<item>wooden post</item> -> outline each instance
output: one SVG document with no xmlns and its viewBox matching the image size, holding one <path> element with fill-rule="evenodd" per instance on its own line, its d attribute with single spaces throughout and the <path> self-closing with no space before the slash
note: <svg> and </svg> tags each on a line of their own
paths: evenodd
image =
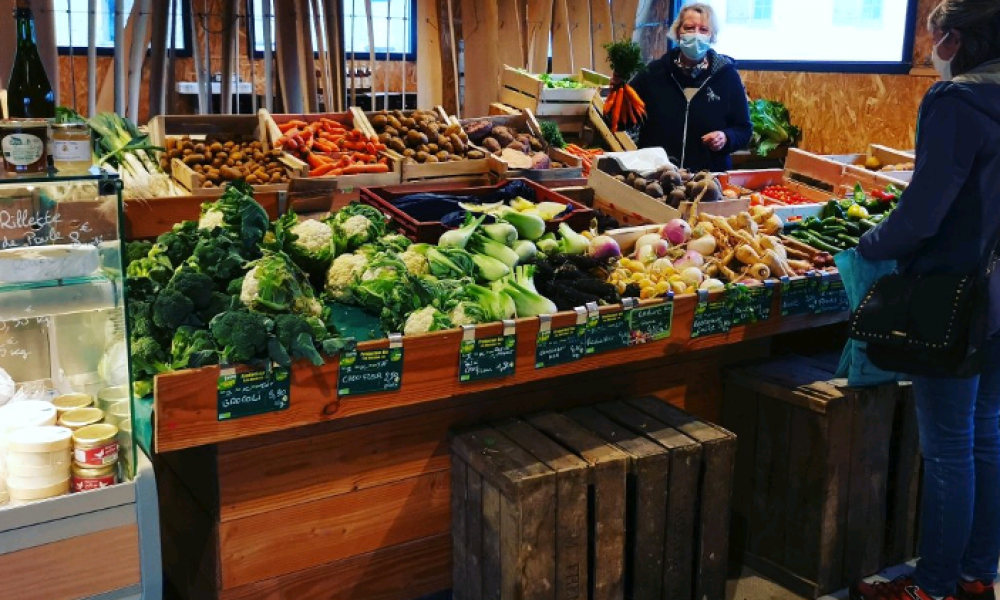
<svg viewBox="0 0 1000 600">
<path fill-rule="evenodd" d="M 222 79 L 220 89 L 220 113 L 225 115 L 232 114 L 233 86 L 233 70 L 235 55 L 235 39 L 237 7 L 237 0 L 225 0 L 222 13 L 223 28 L 222 51 Z"/>
<path fill-rule="evenodd" d="M 344 84 L 345 76 L 344 72 L 343 33 L 343 0 L 323 0 L 324 6 L 324 17 L 326 21 L 325 29 L 327 34 L 330 63 L 330 69 L 332 81 L 333 107 L 329 110 L 338 111 L 344 110 Z"/>
<path fill-rule="evenodd" d="M 263 31 L 264 49 L 263 53 L 264 67 L 264 108 L 272 113 L 274 109 L 273 103 L 274 95 L 274 77 L 273 73 L 274 67 L 272 28 L 273 17 L 274 19 L 272 4 L 271 0 L 262 0 L 263 16 Z"/>
<path fill-rule="evenodd" d="M 136 122 L 140 120 L 138 114 L 142 80 L 142 72 L 149 40 L 152 34 L 149 27 L 149 22 L 152 0 L 139 0 L 135 3 L 138 7 L 137 20 L 133 29 L 129 52 L 130 56 L 128 79 L 128 100 L 127 105 L 129 118 Z"/>
<path fill-rule="evenodd" d="M 149 118 L 165 113 L 166 93 L 167 43 L 173 21 L 172 6 L 174 0 L 152 0 L 151 5 L 151 66 L 148 84 L 149 96 Z"/>
<path fill-rule="evenodd" d="M 475 0 L 462 0 L 464 51 L 464 62 L 466 77 L 464 115 L 485 115 L 489 105 L 499 97 L 499 63 L 497 31 L 499 26 L 499 19 L 496 2 L 479 2 Z"/>
<path fill-rule="evenodd" d="M 519 10 L 519 0 L 497 0 L 499 21 L 498 26 L 498 38 L 500 54 L 500 58 L 497 62 L 498 66 L 497 76 L 500 76 L 504 64 L 519 68 L 526 68 L 526 62 L 522 31 L 523 15 Z"/>
<path fill-rule="evenodd" d="M 548 65 L 549 42 L 553 21 L 553 10 L 554 0 L 527 0 L 527 64 L 526 69 L 532 73 L 546 72 Z"/>
<path fill-rule="evenodd" d="M 571 46 L 572 68 L 568 73 L 575 73 L 583 69 L 592 69 L 592 61 L 594 42 L 592 38 L 591 15 L 590 16 L 591 0 L 565 0 L 567 8 L 567 21 Z M 593 0 L 593 2 L 602 2 L 607 0 Z"/>
<path fill-rule="evenodd" d="M 88 42 L 87 65 L 87 75 L 88 95 L 87 114 L 92 117 L 96 114 L 97 104 L 96 50 L 96 0 L 88 0 Z"/>
<path fill-rule="evenodd" d="M 591 48 L 592 52 L 591 61 L 591 69 L 601 72 L 608 72 L 604 45 L 613 41 L 613 24 L 609 0 L 590 0 Z"/>
<path fill-rule="evenodd" d="M 572 73 L 573 67 L 572 42 L 570 36 L 570 20 L 568 12 L 567 0 L 554 0 L 553 5 L 552 28 L 551 34 L 552 38 L 552 62 L 551 73 L 566 74 Z M 545 72 L 547 69 L 543 66 L 535 72 Z"/>
<path fill-rule="evenodd" d="M 309 0 L 296 0 L 295 11 L 298 48 L 298 64 L 304 87 L 305 102 L 304 107 L 307 112 L 316 112 L 318 101 L 318 89 L 316 75 L 315 56 L 311 40 L 311 32 L 309 8 Z"/>
<path fill-rule="evenodd" d="M 613 31 L 612 35 L 613 41 L 627 40 L 632 39 L 636 24 L 636 15 L 638 8 L 639 0 L 611 0 L 611 15 Z M 604 58 L 602 57 L 599 61 L 595 55 L 595 70 L 601 71 L 598 66 L 603 64 Z"/>
<path fill-rule="evenodd" d="M 277 45 L 285 50 L 278 53 L 278 75 L 280 80 L 283 97 L 283 106 L 286 111 L 292 113 L 306 113 L 303 95 L 303 83 L 298 65 L 298 53 L 293 45 L 298 43 L 295 22 L 295 8 L 291 3 L 279 1 L 275 3 L 275 20 L 277 35 Z"/>
<path fill-rule="evenodd" d="M 420 42 L 420 50 L 417 54 L 417 107 L 423 107 L 435 106 L 443 104 L 442 56 L 440 38 L 441 25 L 437 9 L 437 0 L 418 0 L 416 13 L 418 33 L 417 38 Z M 388 88 L 387 86 L 386 103 L 388 109 Z"/>
</svg>

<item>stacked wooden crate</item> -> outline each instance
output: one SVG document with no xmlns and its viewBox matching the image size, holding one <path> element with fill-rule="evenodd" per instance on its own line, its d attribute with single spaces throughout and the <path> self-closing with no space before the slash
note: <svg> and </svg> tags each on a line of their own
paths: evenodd
<svg viewBox="0 0 1000 600">
<path fill-rule="evenodd" d="M 912 557 L 916 539 L 916 518 L 920 463 L 913 401 L 907 387 L 889 385 L 863 389 L 841 388 L 832 381 L 835 365 L 795 356 L 730 371 L 726 374 L 723 425 L 735 432 L 740 440 L 734 488 L 733 545 L 745 564 L 796 592 L 813 598 L 846 587 L 851 581 Z"/>
<path fill-rule="evenodd" d="M 548 412 L 477 428 L 454 436 L 452 448 L 452 490 L 453 584 L 455 599 L 491 598 L 588 599 L 723 599 L 726 583 L 729 505 L 735 454 L 735 436 L 652 397 L 559 412 Z"/>
</svg>

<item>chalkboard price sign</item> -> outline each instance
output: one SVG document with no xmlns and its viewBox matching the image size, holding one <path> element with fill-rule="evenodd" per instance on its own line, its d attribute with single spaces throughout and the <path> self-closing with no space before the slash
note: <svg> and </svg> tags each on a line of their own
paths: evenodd
<svg viewBox="0 0 1000 600">
<path fill-rule="evenodd" d="M 822 276 L 817 286 L 818 290 L 817 297 L 818 298 L 816 311 L 818 314 L 844 312 L 849 311 L 849 304 L 843 280 L 829 276 Z"/>
<path fill-rule="evenodd" d="M 631 299 L 627 298 L 623 300 L 623 310 L 618 312 L 599 314 L 595 317 L 597 306 L 591 307 L 591 314 L 588 320 L 586 354 L 591 355 L 629 347 L 631 339 L 628 314 L 632 303 Z"/>
<path fill-rule="evenodd" d="M 578 309 L 578 324 L 552 329 L 551 324 L 551 315 L 540 315 L 540 327 L 536 342 L 536 359 L 535 364 L 536 370 L 568 363 L 581 359 L 586 353 L 586 310 L 582 307 Z"/>
<path fill-rule="evenodd" d="M 714 301 L 710 301 L 708 292 L 703 290 L 699 292 L 692 326 L 691 339 L 713 335 L 728 333 L 731 328 L 731 313 L 730 304 L 726 296 Z"/>
<path fill-rule="evenodd" d="M 730 300 L 731 312 L 731 323 L 733 327 L 766 321 L 770 318 L 774 294 L 774 289 L 770 282 L 764 285 L 756 286 L 734 286 L 730 288 L 728 293 Z"/>
<path fill-rule="evenodd" d="M 629 313 L 630 341 L 633 346 L 661 340 L 669 338 L 672 332 L 673 306 L 673 295 L 672 292 L 665 302 L 649 307 L 632 309 Z"/>
<path fill-rule="evenodd" d="M 266 364 L 259 366 L 240 365 L 236 368 L 223 368 L 217 383 L 218 419 L 220 421 L 285 410 L 290 406 L 290 371 L 286 368 L 272 364 Z"/>
<path fill-rule="evenodd" d="M 475 339 L 475 326 L 463 326 L 464 332 L 460 348 L 459 367 L 459 381 L 463 383 L 487 379 L 511 376 L 515 373 L 516 351 L 516 336 L 514 332 L 514 322 L 510 320 L 504 320 L 504 335 Z"/>
<path fill-rule="evenodd" d="M 403 369 L 403 347 L 399 346 L 375 350 L 353 351 L 344 353 L 341 357 L 338 381 L 338 395 L 343 396 L 399 390 L 401 384 Z"/>
<path fill-rule="evenodd" d="M 816 313 L 817 291 L 817 277 L 807 277 L 795 279 L 782 278 L 781 301 L 781 316 L 792 316 Z"/>
</svg>

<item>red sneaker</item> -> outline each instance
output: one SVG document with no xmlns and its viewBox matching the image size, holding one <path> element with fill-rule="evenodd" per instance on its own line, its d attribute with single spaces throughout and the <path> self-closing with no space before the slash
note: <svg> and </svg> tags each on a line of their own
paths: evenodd
<svg viewBox="0 0 1000 600">
<path fill-rule="evenodd" d="M 957 600 L 996 600 L 994 585 L 992 582 L 975 581 L 970 582 L 962 580 L 959 584 Z"/>
<path fill-rule="evenodd" d="M 852 586 L 849 591 L 851 600 L 932 600 L 932 597 L 922 590 L 915 584 L 909 575 L 898 577 L 890 581 L 877 581 L 873 582 L 859 581 Z M 951 596 L 947 596 L 944 600 L 957 600 Z"/>
</svg>

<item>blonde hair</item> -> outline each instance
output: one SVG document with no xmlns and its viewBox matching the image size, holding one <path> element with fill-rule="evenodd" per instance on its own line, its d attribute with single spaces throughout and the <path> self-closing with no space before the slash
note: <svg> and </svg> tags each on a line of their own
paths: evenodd
<svg viewBox="0 0 1000 600">
<path fill-rule="evenodd" d="M 961 44 L 952 62 L 952 71 L 956 76 L 965 73 L 984 63 L 1000 58 L 1000 3 L 996 0 L 945 0 L 932 10 L 928 18 L 928 27 L 946 32 L 957 31 L 961 34 Z"/>
<path fill-rule="evenodd" d="M 680 31 L 685 17 L 688 12 L 694 12 L 703 16 L 708 22 L 711 33 L 710 42 L 714 44 L 717 40 L 720 27 L 718 18 L 713 8 L 708 4 L 699 2 L 690 4 L 682 7 L 677 16 L 668 33 L 668 38 L 675 42 L 679 41 L 680 37 Z"/>
</svg>

